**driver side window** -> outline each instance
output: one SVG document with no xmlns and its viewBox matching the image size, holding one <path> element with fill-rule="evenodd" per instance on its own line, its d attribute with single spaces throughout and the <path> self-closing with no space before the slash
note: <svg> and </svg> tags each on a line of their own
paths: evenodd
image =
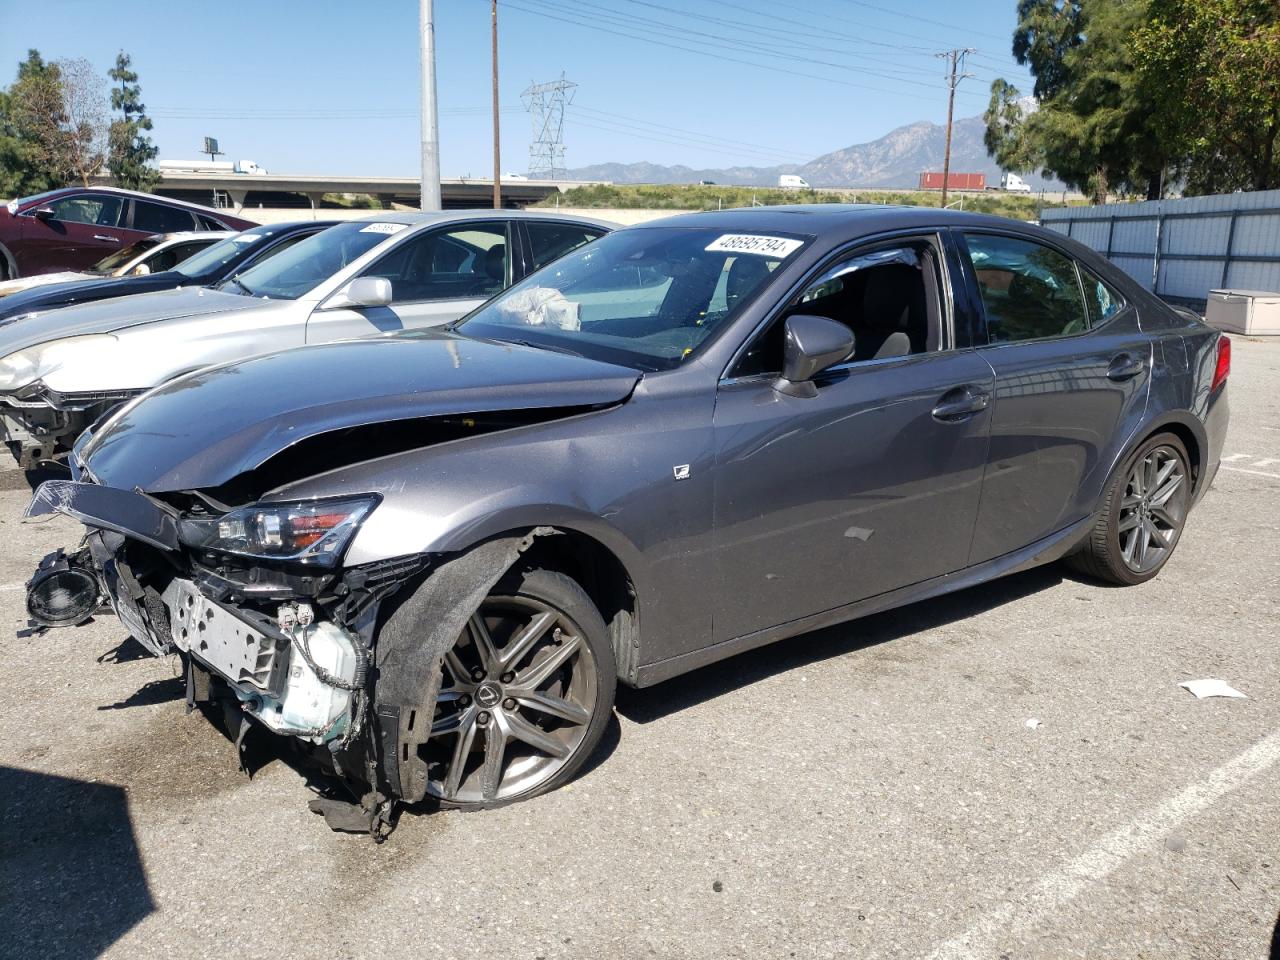
<svg viewBox="0 0 1280 960">
<path fill-rule="evenodd" d="M 431 231 L 400 245 L 368 268 L 361 276 L 386 278 L 392 283 L 392 304 L 427 301 L 489 297 L 503 290 L 511 280 L 511 260 L 506 225 L 499 223 L 466 223 L 446 229 Z"/>
<path fill-rule="evenodd" d="M 860 250 L 815 273 L 800 295 L 756 339 L 732 370 L 731 377 L 781 373 L 786 319 L 794 315 L 816 315 L 835 320 L 849 327 L 855 337 L 855 350 L 850 362 L 881 360 L 938 350 L 942 346 L 943 316 L 940 293 L 942 289 L 938 250 L 929 239 L 910 240 Z"/>
<path fill-rule="evenodd" d="M 48 205 L 54 212 L 53 219 L 62 222 L 114 227 L 118 225 L 122 205 L 120 198 L 103 195 L 79 195 L 57 199 Z"/>
</svg>

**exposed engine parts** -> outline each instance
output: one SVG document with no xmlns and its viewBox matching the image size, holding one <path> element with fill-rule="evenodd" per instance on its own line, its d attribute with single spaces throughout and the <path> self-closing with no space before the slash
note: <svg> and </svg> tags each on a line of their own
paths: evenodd
<svg viewBox="0 0 1280 960">
<path fill-rule="evenodd" d="M 99 528 L 76 555 L 60 551 L 45 558 L 29 586 L 28 605 L 38 629 L 83 623 L 108 597 L 122 623 L 155 655 L 177 653 L 184 661 L 189 706 L 221 703 L 232 736 L 240 746 L 253 720 L 275 734 L 291 737 L 347 786 L 351 800 L 327 795 L 312 805 L 334 829 L 366 831 L 379 840 L 389 832 L 396 802 L 419 802 L 427 795 L 427 767 L 419 751 L 430 735 L 443 657 L 491 587 L 548 528 L 486 542 L 458 556 L 445 558 L 424 578 L 433 561 L 417 556 L 346 569 L 340 574 L 299 577 L 266 565 L 205 567 L 197 557 L 189 561 L 171 549 L 163 518 L 146 511 L 146 539 Z M 93 487 L 68 485 L 45 491 L 45 503 L 57 512 L 111 514 L 124 504 L 137 513 L 140 499 L 129 493 L 116 504 L 99 504 Z M 434 625 L 424 636 L 421 623 Z"/>
</svg>

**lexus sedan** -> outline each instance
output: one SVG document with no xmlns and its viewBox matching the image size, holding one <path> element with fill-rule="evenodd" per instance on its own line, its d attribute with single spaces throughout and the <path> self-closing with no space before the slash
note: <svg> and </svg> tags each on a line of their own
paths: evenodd
<svg viewBox="0 0 1280 960">
<path fill-rule="evenodd" d="M 146 275 L 167 271 L 194 254 L 233 234 L 229 231 L 202 231 L 152 235 L 107 255 L 83 271 L 63 271 L 37 275 L 0 282 L 0 299 L 38 287 L 45 288 L 40 292 L 47 293 L 52 287 L 78 281 Z"/>
<path fill-rule="evenodd" d="M 86 545 L 46 557 L 30 584 L 27 607 L 38 626 L 79 623 L 104 599 L 142 645 L 182 662 L 190 703 L 222 706 L 238 734 L 257 726 L 301 745 L 350 791 L 312 804 L 336 826 L 380 830 L 398 800 L 483 808 L 535 796 L 568 781 L 592 752 L 611 713 L 616 682 L 642 687 L 761 645 L 1065 558 L 1090 575 L 1127 586 L 1154 578 L 1176 550 L 1189 512 L 1214 480 L 1226 428 L 1230 341 L 1200 322 L 1172 311 L 1095 253 L 1055 233 L 1009 220 L 935 209 L 820 205 L 691 214 L 617 231 L 541 269 L 445 330 L 300 348 L 201 371 L 143 395 L 83 436 L 71 458 L 75 479 L 42 485 L 29 513 L 63 512 L 85 523 Z"/>
<path fill-rule="evenodd" d="M 257 225 L 252 221 L 218 210 L 154 195 L 108 187 L 68 187 L 13 200 L 0 210 L 0 280 L 88 267 L 107 254 L 156 233 L 211 230 L 236 231 Z"/>
<path fill-rule="evenodd" d="M 0 435 L 24 470 L 40 472 L 64 459 L 78 433 L 112 407 L 155 386 L 202 367 L 303 344 L 392 333 L 453 322 L 539 264 L 605 233 L 610 226 L 598 221 L 515 211 L 467 210 L 428 214 L 388 212 L 331 226 L 294 243 L 273 246 L 266 259 L 234 271 L 214 288 L 191 286 L 22 314 L 6 326 L 0 320 Z M 215 247 L 196 258 L 198 266 L 215 257 Z"/>
</svg>

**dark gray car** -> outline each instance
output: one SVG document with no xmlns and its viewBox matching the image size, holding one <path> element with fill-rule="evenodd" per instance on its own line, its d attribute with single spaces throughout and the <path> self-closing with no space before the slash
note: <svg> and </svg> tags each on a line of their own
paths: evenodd
<svg viewBox="0 0 1280 960">
<path fill-rule="evenodd" d="M 1190 508 L 1213 481 L 1226 429 L 1229 341 L 1198 321 L 1171 310 L 1094 253 L 1049 231 L 1007 220 L 926 209 L 822 206 L 691 214 L 613 233 L 540 270 L 445 331 L 297 349 L 199 372 L 142 396 L 80 440 L 72 460 L 79 481 L 42 486 L 31 511 L 70 513 L 90 528 L 87 548 L 46 558 L 31 587 L 29 609 L 40 624 L 79 623 L 104 595 L 132 635 L 156 652 L 181 656 L 191 702 L 231 704 L 236 725 L 256 723 L 299 740 L 351 787 L 359 807 L 324 806 L 335 822 L 376 826 L 397 799 L 481 807 L 526 798 L 566 782 L 593 749 L 610 714 L 616 681 L 643 687 L 744 650 L 1069 556 L 1084 572 L 1126 585 L 1152 578 L 1174 551 Z"/>
</svg>

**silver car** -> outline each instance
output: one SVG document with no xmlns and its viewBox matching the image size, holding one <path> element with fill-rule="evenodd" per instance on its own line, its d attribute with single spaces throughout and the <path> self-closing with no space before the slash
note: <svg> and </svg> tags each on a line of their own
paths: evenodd
<svg viewBox="0 0 1280 960">
<path fill-rule="evenodd" d="M 32 313 L 0 325 L 0 434 L 24 468 L 65 457 L 77 436 L 108 409 L 151 388 L 199 368 L 293 346 L 439 326 L 459 318 L 522 276 L 611 229 L 605 222 L 518 211 L 471 210 L 434 213 L 382 213 L 337 225 L 307 238 L 211 288 L 174 289 Z"/>
</svg>

